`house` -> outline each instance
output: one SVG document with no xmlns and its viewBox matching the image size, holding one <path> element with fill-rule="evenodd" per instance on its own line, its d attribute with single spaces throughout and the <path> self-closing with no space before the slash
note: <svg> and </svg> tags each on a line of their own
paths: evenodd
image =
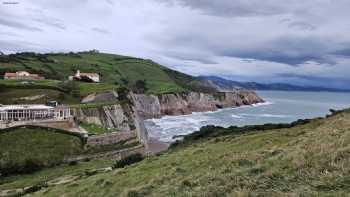
<svg viewBox="0 0 350 197">
<path fill-rule="evenodd" d="M 19 71 L 15 73 L 6 72 L 4 76 L 4 79 L 7 80 L 41 80 L 45 79 L 44 77 L 40 76 L 37 74 L 32 74 L 26 71 Z"/>
<path fill-rule="evenodd" d="M 67 119 L 71 117 L 70 110 L 70 108 L 65 106 L 58 106 L 54 107 L 45 105 L 0 105 L 0 125 L 2 122 L 25 121 L 29 121 L 52 120 L 62 120 Z"/>
<path fill-rule="evenodd" d="M 70 80 L 88 81 L 94 82 L 96 83 L 100 82 L 100 79 L 99 74 L 95 73 L 81 73 L 80 70 L 77 70 L 76 74 L 74 76 L 70 76 L 69 79 Z"/>
</svg>

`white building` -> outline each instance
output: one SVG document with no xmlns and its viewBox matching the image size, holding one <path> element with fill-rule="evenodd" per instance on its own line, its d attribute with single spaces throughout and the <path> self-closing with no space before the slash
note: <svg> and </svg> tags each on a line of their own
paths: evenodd
<svg viewBox="0 0 350 197">
<path fill-rule="evenodd" d="M 83 78 L 87 78 L 96 83 L 100 82 L 100 78 L 99 74 L 95 73 L 81 73 L 80 70 L 77 70 L 76 74 L 73 76 L 69 76 L 69 80 L 82 80 Z"/>
<path fill-rule="evenodd" d="M 23 121 L 50 120 L 50 119 L 57 120 L 62 120 L 70 118 L 71 116 L 69 107 L 62 106 L 54 107 L 43 105 L 0 105 L 0 123 L 3 122 Z"/>
</svg>

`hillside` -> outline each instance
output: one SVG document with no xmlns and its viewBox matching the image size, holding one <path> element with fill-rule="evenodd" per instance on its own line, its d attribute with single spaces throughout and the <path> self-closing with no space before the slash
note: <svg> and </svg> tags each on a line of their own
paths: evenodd
<svg viewBox="0 0 350 197">
<path fill-rule="evenodd" d="M 93 175 L 80 175 L 75 173 L 76 179 L 57 185 L 38 187 L 33 196 L 172 196 L 346 196 L 350 191 L 349 169 L 350 165 L 349 157 L 350 149 L 350 110 L 345 110 L 328 117 L 286 124 L 245 127 L 241 128 L 233 127 L 226 129 L 218 127 L 207 127 L 196 133 L 186 137 L 184 143 L 177 143 L 173 148 L 159 156 L 152 156 L 139 163 L 121 169 L 117 169 L 109 172 L 104 171 Z M 0 188 L 7 189 L 15 189 L 16 185 L 27 186 L 40 182 L 44 172 L 39 172 L 36 177 L 35 173 L 27 178 L 25 184 L 19 177 L 15 180 L 10 177 L 1 183 Z M 50 173 L 60 171 L 56 169 Z"/>
<path fill-rule="evenodd" d="M 65 160 L 79 156 L 88 155 L 127 148 L 138 145 L 140 144 L 132 139 L 111 144 L 89 147 L 84 147 L 84 140 L 78 134 L 70 133 L 66 131 L 41 127 L 27 126 L 25 127 L 13 128 L 0 131 L 0 175 L 5 176 L 20 174 L 26 174 L 42 170 L 43 169 L 61 165 L 68 162 L 64 162 Z"/>
<path fill-rule="evenodd" d="M 47 79 L 58 81 L 63 81 L 67 80 L 69 76 L 74 74 L 77 69 L 83 72 L 95 72 L 100 75 L 102 82 L 99 86 L 125 86 L 136 91 L 141 91 L 149 93 L 157 94 L 173 92 L 192 91 L 213 91 L 211 88 L 202 87 L 199 81 L 192 77 L 178 72 L 174 72 L 150 60 L 146 60 L 138 58 L 102 53 L 94 51 L 71 53 L 50 53 L 46 54 L 28 53 L 21 53 L 6 55 L 0 55 L 0 76 L 6 72 L 23 70 L 42 75 Z M 185 87 L 183 80 L 174 80 L 174 79 L 187 78 Z"/>
<path fill-rule="evenodd" d="M 291 91 L 317 91 L 338 92 L 350 92 L 350 89 L 344 89 L 328 88 L 324 87 L 308 86 L 300 86 L 291 84 L 283 83 L 273 83 L 267 84 L 252 82 L 241 82 L 229 80 L 214 76 L 199 76 L 198 79 L 203 81 L 203 83 L 210 85 L 221 91 L 231 91 L 237 89 L 259 90 L 270 90 Z"/>
</svg>

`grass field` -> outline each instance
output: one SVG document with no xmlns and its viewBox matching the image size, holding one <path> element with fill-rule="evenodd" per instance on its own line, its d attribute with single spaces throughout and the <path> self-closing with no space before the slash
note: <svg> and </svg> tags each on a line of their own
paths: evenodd
<svg viewBox="0 0 350 197">
<path fill-rule="evenodd" d="M 91 170 L 98 168 L 103 168 L 111 166 L 115 161 L 109 160 L 95 160 L 97 161 L 92 161 L 80 162 L 75 165 L 64 165 L 46 169 L 31 174 L 14 176 L 1 178 L 0 181 L 0 191 L 13 188 L 22 188 L 31 185 L 39 184 L 43 182 L 51 180 L 62 176 L 79 174 Z"/>
<path fill-rule="evenodd" d="M 33 73 L 37 73 L 48 79 L 62 81 L 67 80 L 69 76 L 74 74 L 76 70 L 81 70 L 81 72 L 94 72 L 99 73 L 102 83 L 112 85 L 116 84 L 134 89 L 137 81 L 145 81 L 147 92 L 157 94 L 169 92 L 178 92 L 188 90 L 188 88 L 184 88 L 181 84 L 176 83 L 168 73 L 164 71 L 164 67 L 150 60 L 146 60 L 137 58 L 130 57 L 111 54 L 101 53 L 82 52 L 80 53 L 76 53 L 62 54 L 64 53 L 48 54 L 20 53 L 0 57 L 0 75 L 6 72 L 11 71 L 26 70 Z M 88 87 L 82 87 L 83 91 Z"/>
<path fill-rule="evenodd" d="M 52 166 L 60 164 L 63 159 L 76 155 L 81 154 L 83 151 L 82 143 L 79 137 L 58 133 L 51 131 L 47 131 L 47 129 L 35 128 L 18 128 L 8 132 L 1 131 L 0 136 L 0 168 L 3 175 L 7 170 L 9 174 L 18 173 L 24 173 L 29 172 L 31 167 L 40 169 L 46 166 Z"/>
<path fill-rule="evenodd" d="M 66 82 L 55 80 L 25 81 L 27 82 L 12 80 L 0 80 L 0 104 L 35 104 L 40 103 L 42 104 L 52 100 L 58 101 L 64 104 L 78 104 L 82 98 L 90 94 L 96 93 L 105 92 L 118 89 L 120 87 L 114 84 L 102 83 Z"/>
<path fill-rule="evenodd" d="M 33 196 L 177 196 L 347 196 L 350 192 L 350 114 L 348 110 L 325 119 L 318 119 L 290 128 L 246 132 L 241 134 L 225 132 L 215 137 L 210 136 L 199 138 L 191 144 L 184 146 L 178 146 L 159 156 L 150 157 L 139 163 L 107 173 L 96 174 L 95 176 L 85 177 L 70 183 L 46 188 L 34 193 Z M 18 181 L 22 180 L 18 176 Z M 16 184 L 15 180 L 12 184 Z"/>
</svg>

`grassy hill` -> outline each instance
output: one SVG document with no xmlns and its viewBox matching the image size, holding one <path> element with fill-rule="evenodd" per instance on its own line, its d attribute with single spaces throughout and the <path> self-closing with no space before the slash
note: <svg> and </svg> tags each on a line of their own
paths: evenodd
<svg viewBox="0 0 350 197">
<path fill-rule="evenodd" d="M 187 90 L 198 91 L 212 91 L 212 88 L 202 87 L 199 81 L 192 77 L 178 72 L 169 72 L 170 70 L 150 60 L 146 60 L 137 58 L 110 54 L 91 52 L 82 52 L 78 53 L 53 53 L 47 54 L 25 53 L 20 53 L 0 56 L 0 75 L 10 71 L 26 70 L 32 73 L 37 73 L 45 77 L 46 79 L 62 81 L 67 80 L 69 76 L 74 74 L 77 69 L 83 72 L 94 72 L 99 73 L 102 81 L 101 86 L 110 86 L 114 85 L 121 86 L 125 86 L 136 91 L 143 89 L 148 93 L 159 94 L 163 93 L 189 91 Z M 175 79 L 183 78 L 186 77 L 186 83 Z"/>
<path fill-rule="evenodd" d="M 51 129 L 37 128 L 19 128 L 0 131 L 0 173 L 3 174 L 26 173 L 40 169 L 46 166 L 54 166 L 60 164 L 64 158 L 69 158 L 70 156 L 77 155 L 83 152 L 83 148 L 82 143 L 79 137 L 59 133 L 52 129 L 52 131 L 47 131 Z"/>
<path fill-rule="evenodd" d="M 84 147 L 83 139 L 76 135 L 61 130 L 46 128 L 31 126 L 21 127 L 8 129 L 0 131 L 0 175 L 8 176 L 15 174 L 23 174 L 35 172 L 46 168 L 61 165 L 63 164 L 64 159 L 74 158 L 75 156 L 88 155 L 133 147 L 139 145 L 139 142 L 133 139 L 119 142 L 114 144 L 89 147 Z"/>
<path fill-rule="evenodd" d="M 179 143 L 162 155 L 150 157 L 140 162 L 127 167 L 109 172 L 98 173 L 92 176 L 81 176 L 76 180 L 59 185 L 41 188 L 41 190 L 32 194 L 34 196 L 347 196 L 350 192 L 350 109 L 323 119 L 315 119 L 307 121 L 300 121 L 290 125 L 282 124 L 239 128 L 233 127 L 227 129 L 216 127 L 207 127 L 196 133 L 187 137 L 184 143 Z M 24 184 L 20 177 L 15 180 L 9 178 L 0 188 L 13 189 L 16 185 L 27 186 L 44 179 L 37 178 L 44 176 L 41 171 L 37 176 L 34 174 L 27 178 Z"/>
</svg>

